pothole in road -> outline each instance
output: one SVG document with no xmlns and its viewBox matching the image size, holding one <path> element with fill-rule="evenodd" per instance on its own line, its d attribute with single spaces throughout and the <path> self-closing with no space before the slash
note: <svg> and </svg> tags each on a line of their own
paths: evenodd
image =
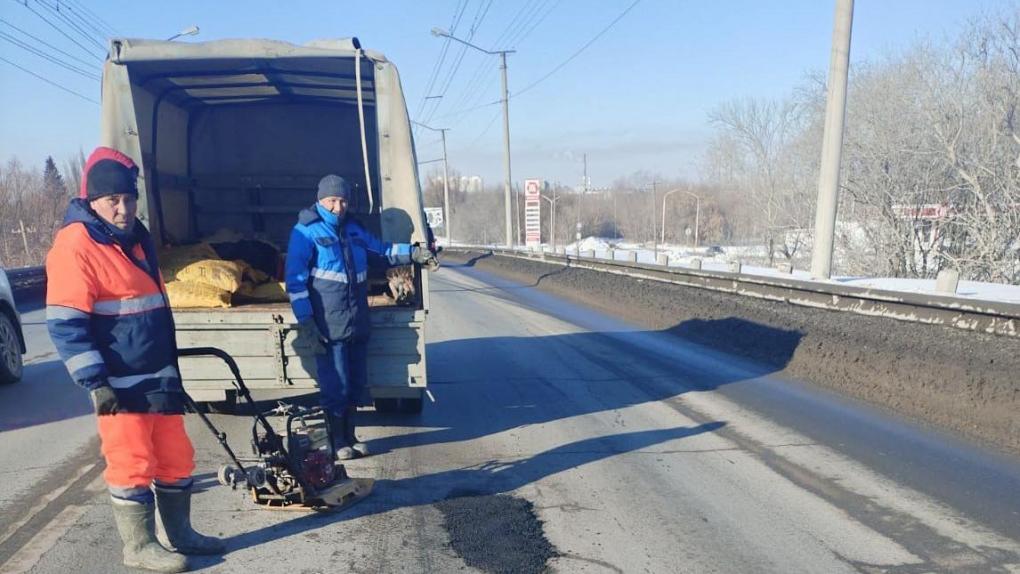
<svg viewBox="0 0 1020 574">
<path fill-rule="evenodd" d="M 556 555 L 555 547 L 545 538 L 541 522 L 538 518 L 530 501 L 510 495 L 485 495 L 468 491 L 457 491 L 435 505 L 442 513 L 452 549 L 470 566 L 488 573 L 540 573 L 545 571 L 547 561 Z"/>
</svg>

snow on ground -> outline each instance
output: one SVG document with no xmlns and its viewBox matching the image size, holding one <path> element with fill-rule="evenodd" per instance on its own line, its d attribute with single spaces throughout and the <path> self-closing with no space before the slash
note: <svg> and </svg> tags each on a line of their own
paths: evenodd
<svg viewBox="0 0 1020 574">
<path fill-rule="evenodd" d="M 613 260 L 627 261 L 632 253 L 637 253 L 637 263 L 656 264 L 656 254 L 668 254 L 670 267 L 690 267 L 695 258 L 702 259 L 702 269 L 706 271 L 729 271 L 728 262 L 736 260 L 767 257 L 767 252 L 764 246 L 739 246 L 703 247 L 681 246 L 666 244 L 653 247 L 651 243 L 639 243 L 599 237 L 588 237 L 566 246 L 567 253 L 593 251 L 596 258 L 608 259 L 612 250 Z M 834 277 L 826 283 L 921 294 L 937 294 L 934 279 L 848 277 Z M 960 280 L 956 296 L 970 299 L 1020 304 L 1020 285 L 1012 285 Z M 794 269 L 792 273 L 786 273 L 774 268 L 744 264 L 741 269 L 743 273 L 767 277 L 788 278 L 811 281 L 810 272 L 805 269 Z M 550 245 L 542 245 L 544 251 L 553 251 Z M 810 266 L 808 261 L 798 262 L 805 267 Z M 491 245 L 495 249 L 501 246 Z"/>
<path fill-rule="evenodd" d="M 886 278 L 838 277 L 833 280 L 841 284 L 894 291 L 903 292 L 935 294 L 935 279 Z M 960 280 L 956 296 L 975 299 L 1020 304 L 1020 285 L 1012 285 Z"/>
</svg>

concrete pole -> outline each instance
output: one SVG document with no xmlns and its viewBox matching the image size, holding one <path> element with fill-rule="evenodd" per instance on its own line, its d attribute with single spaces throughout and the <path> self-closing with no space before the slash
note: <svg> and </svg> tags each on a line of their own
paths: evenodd
<svg viewBox="0 0 1020 574">
<path fill-rule="evenodd" d="M 505 187 L 505 218 L 506 222 L 505 241 L 508 248 L 512 248 L 513 244 L 511 195 L 511 168 L 509 118 L 507 72 L 506 58 L 507 52 L 499 52 L 501 60 L 502 103 L 504 126 L 504 157 Z"/>
<path fill-rule="evenodd" d="M 661 214 L 662 221 L 661 219 L 660 233 L 661 233 L 660 243 L 665 244 L 665 228 L 666 206 L 666 199 L 671 192 L 667 192 L 663 197 Z"/>
<path fill-rule="evenodd" d="M 652 221 L 653 227 L 652 232 L 653 252 L 653 256 L 657 257 L 658 251 L 658 244 L 656 240 L 656 230 L 655 228 L 657 223 L 656 210 L 656 186 L 657 182 L 653 178 L 652 185 Z"/>
<path fill-rule="evenodd" d="M 449 193 L 449 185 L 448 164 L 446 140 L 446 132 L 448 128 L 440 129 L 442 139 L 443 155 L 444 199 L 444 212 L 446 231 L 446 243 L 450 246 L 452 235 L 452 226 Z"/>
<path fill-rule="evenodd" d="M 838 188 L 845 115 L 853 8 L 853 0 L 836 0 L 836 5 L 825 121 L 821 161 L 811 274 L 815 279 L 829 279 L 831 274 L 835 227 L 838 203 Z"/>
<path fill-rule="evenodd" d="M 696 219 L 695 234 L 694 247 L 699 248 L 700 215 L 700 196 L 696 200 Z"/>
</svg>

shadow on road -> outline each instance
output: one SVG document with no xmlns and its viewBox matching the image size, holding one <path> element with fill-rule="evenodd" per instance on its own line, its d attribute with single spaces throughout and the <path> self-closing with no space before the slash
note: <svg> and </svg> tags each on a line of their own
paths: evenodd
<svg viewBox="0 0 1020 574">
<path fill-rule="evenodd" d="M 16 384 L 0 386 L 0 432 L 12 430 L 69 419 L 92 413 L 92 407 L 86 392 L 72 382 L 62 362 L 56 359 L 35 362 L 25 366 L 22 380 Z"/>
<path fill-rule="evenodd" d="M 491 460 L 473 467 L 458 469 L 404 479 L 389 479 L 377 481 L 372 495 L 362 503 L 341 513 L 323 513 L 306 515 L 299 518 L 238 535 L 226 540 L 229 552 L 270 542 L 319 528 L 335 522 L 382 513 L 401 508 L 435 503 L 467 491 L 473 496 L 507 493 L 552 475 L 617 455 L 633 452 L 672 440 L 681 439 L 714 431 L 726 425 L 722 422 L 711 422 L 692 427 L 683 427 L 633 432 L 587 439 L 559 446 L 525 459 L 510 461 Z"/>
<path fill-rule="evenodd" d="M 419 427 L 414 431 L 369 442 L 374 452 L 465 441 L 536 425 L 543 425 L 595 413 L 616 411 L 644 403 L 675 399 L 692 390 L 706 391 L 774 372 L 791 359 L 799 340 L 798 334 L 776 330 L 764 332 L 761 325 L 744 325 L 738 320 L 685 322 L 663 332 L 578 333 L 538 337 L 496 337 L 438 342 L 428 345 L 430 378 L 439 403 L 427 406 L 420 418 L 371 412 L 362 414 L 366 426 Z M 695 426 L 646 430 L 595 437 L 563 444 L 525 458 L 506 457 L 466 467 L 402 479 L 378 480 L 371 498 L 344 512 L 309 515 L 236 536 L 227 542 L 230 549 L 235 550 L 280 539 L 332 523 L 408 507 L 432 504 L 468 491 L 473 495 L 504 494 L 558 473 L 623 454 L 637 452 L 660 444 L 724 428 L 724 421 L 713 421 Z M 743 329 L 774 341 L 773 350 L 781 350 L 780 356 L 770 364 L 738 369 L 712 369 L 716 357 L 707 360 L 670 353 L 667 357 L 647 347 L 648 338 L 695 328 L 705 331 Z M 695 344 L 690 346 L 694 355 L 700 352 Z"/>
<path fill-rule="evenodd" d="M 734 382 L 748 380 L 782 370 L 791 359 L 799 343 L 801 334 L 732 318 L 710 321 L 690 320 L 666 330 L 605 333 L 580 333 L 538 337 L 498 337 L 447 341 L 428 344 L 430 386 L 440 402 L 427 407 L 420 418 L 372 412 L 362 414 L 367 426 L 421 426 L 429 430 L 374 440 L 371 445 L 376 453 L 406 447 L 469 440 L 529 425 L 538 425 L 591 413 L 623 409 L 634 405 L 670 399 L 692 390 L 709 391 Z M 667 356 L 647 348 L 648 339 L 685 333 L 696 329 L 703 339 L 743 338 L 753 334 L 769 352 L 768 361 L 742 363 L 739 370 L 713 368 L 719 356 L 701 356 L 708 351 L 678 340 L 677 350 L 686 345 L 686 355 L 675 353 Z"/>
</svg>

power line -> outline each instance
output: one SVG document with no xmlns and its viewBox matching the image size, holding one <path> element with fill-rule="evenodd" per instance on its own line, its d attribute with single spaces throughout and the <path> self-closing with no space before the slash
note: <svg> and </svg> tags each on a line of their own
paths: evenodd
<svg viewBox="0 0 1020 574">
<path fill-rule="evenodd" d="M 55 7 L 40 0 L 36 0 L 37 3 L 45 7 L 55 14 L 86 40 L 93 43 L 102 51 L 106 51 L 106 47 L 102 43 L 97 41 L 94 37 L 84 30 L 63 13 L 59 9 L 59 3 L 55 9 Z"/>
<path fill-rule="evenodd" d="M 447 55 L 451 41 L 449 38 L 446 38 L 439 57 L 434 66 L 425 90 L 422 95 L 416 116 L 421 118 L 432 89 Z M 454 16 L 451 22 L 450 29 L 450 33 L 454 34 L 467 7 L 469 0 L 464 0 L 463 3 L 459 2 L 455 7 Z M 415 126 L 414 130 L 417 131 L 419 127 Z"/>
<path fill-rule="evenodd" d="M 105 28 L 111 36 L 115 36 L 119 34 L 119 32 L 97 14 L 90 9 L 89 7 L 78 0 L 69 0 L 74 4 L 78 5 L 80 9 L 92 18 L 101 28 Z M 65 1 L 66 4 L 68 0 Z"/>
<path fill-rule="evenodd" d="M 23 6 L 37 16 L 43 20 L 49 25 L 73 43 L 102 62 L 103 59 L 95 55 L 91 48 L 86 47 L 68 34 L 62 29 L 51 21 L 44 15 L 35 10 L 28 4 L 26 0 Z"/>
<path fill-rule="evenodd" d="M 0 56 L 0 60 L 9 64 L 49 84 L 73 95 L 97 105 L 101 105 L 99 101 L 93 99 L 80 93 L 65 87 L 55 82 L 50 80 Z"/>
<path fill-rule="evenodd" d="M 73 15 L 76 19 L 93 32 L 96 36 L 104 41 L 112 34 L 86 17 L 83 13 L 75 9 L 67 0 L 63 0 L 63 10 Z M 61 0 L 55 0 L 57 10 L 61 12 Z"/>
<path fill-rule="evenodd" d="M 497 111 L 492 117 L 480 134 L 474 138 L 468 147 L 473 148 L 488 132 L 492 126 L 502 113 L 501 111 Z"/>
<path fill-rule="evenodd" d="M 452 109 L 462 108 L 478 102 L 484 94 L 484 84 L 485 73 L 491 64 L 487 58 L 483 57 L 469 78 L 456 104 Z M 527 14 L 539 11 L 532 8 L 539 8 L 541 0 L 528 0 L 514 15 L 509 23 L 492 44 L 506 49 L 508 39 L 517 35 L 527 22 L 527 16 L 524 20 L 520 19 Z"/>
<path fill-rule="evenodd" d="M 540 11 L 536 11 L 536 18 L 528 29 L 519 36 L 508 41 L 507 44 L 511 46 L 524 40 L 559 6 L 561 0 L 556 0 L 547 4 L 548 9 L 544 13 L 539 16 Z"/>
<path fill-rule="evenodd" d="M 432 109 L 426 121 L 430 121 L 438 109 L 442 102 L 442 98 L 446 95 L 453 80 L 459 70 L 467 49 L 468 45 L 462 45 L 460 53 L 444 84 L 440 98 Z M 489 0 L 485 5 L 479 4 L 472 22 L 467 38 L 468 43 L 472 40 L 486 17 L 494 0 Z"/>
<path fill-rule="evenodd" d="M 447 118 L 463 116 L 477 110 L 502 103 L 502 100 L 497 100 L 482 104 L 465 109 L 459 110 L 434 117 L 435 120 Z"/>
<path fill-rule="evenodd" d="M 96 74 L 67 63 L 57 58 L 27 44 L 9 35 L 4 32 L 0 32 L 0 40 L 5 40 L 37 56 L 47 60 L 70 71 L 94 80 L 98 81 L 102 78 Z"/>
<path fill-rule="evenodd" d="M 567 65 L 600 38 L 629 13 L 642 0 L 635 0 L 611 22 L 570 56 L 546 74 L 515 93 L 513 97 L 517 97 L 525 93 L 553 75 Z"/>
<path fill-rule="evenodd" d="M 440 94 L 435 103 L 429 111 L 424 121 L 428 123 L 442 104 L 450 85 L 460 66 L 464 58 L 467 46 L 462 44 L 460 52 L 450 71 L 443 82 L 443 87 Z M 479 14 L 483 20 L 493 0 L 489 0 L 486 4 L 479 3 L 475 13 L 468 33 L 467 40 L 470 41 L 474 36 L 480 23 Z"/>
<path fill-rule="evenodd" d="M 0 23 L 3 23 L 24 35 L 45 46 L 53 50 L 86 66 L 93 66 L 95 63 L 83 60 L 50 44 L 38 37 L 31 34 L 20 28 L 1 18 L 0 19 Z"/>
</svg>

